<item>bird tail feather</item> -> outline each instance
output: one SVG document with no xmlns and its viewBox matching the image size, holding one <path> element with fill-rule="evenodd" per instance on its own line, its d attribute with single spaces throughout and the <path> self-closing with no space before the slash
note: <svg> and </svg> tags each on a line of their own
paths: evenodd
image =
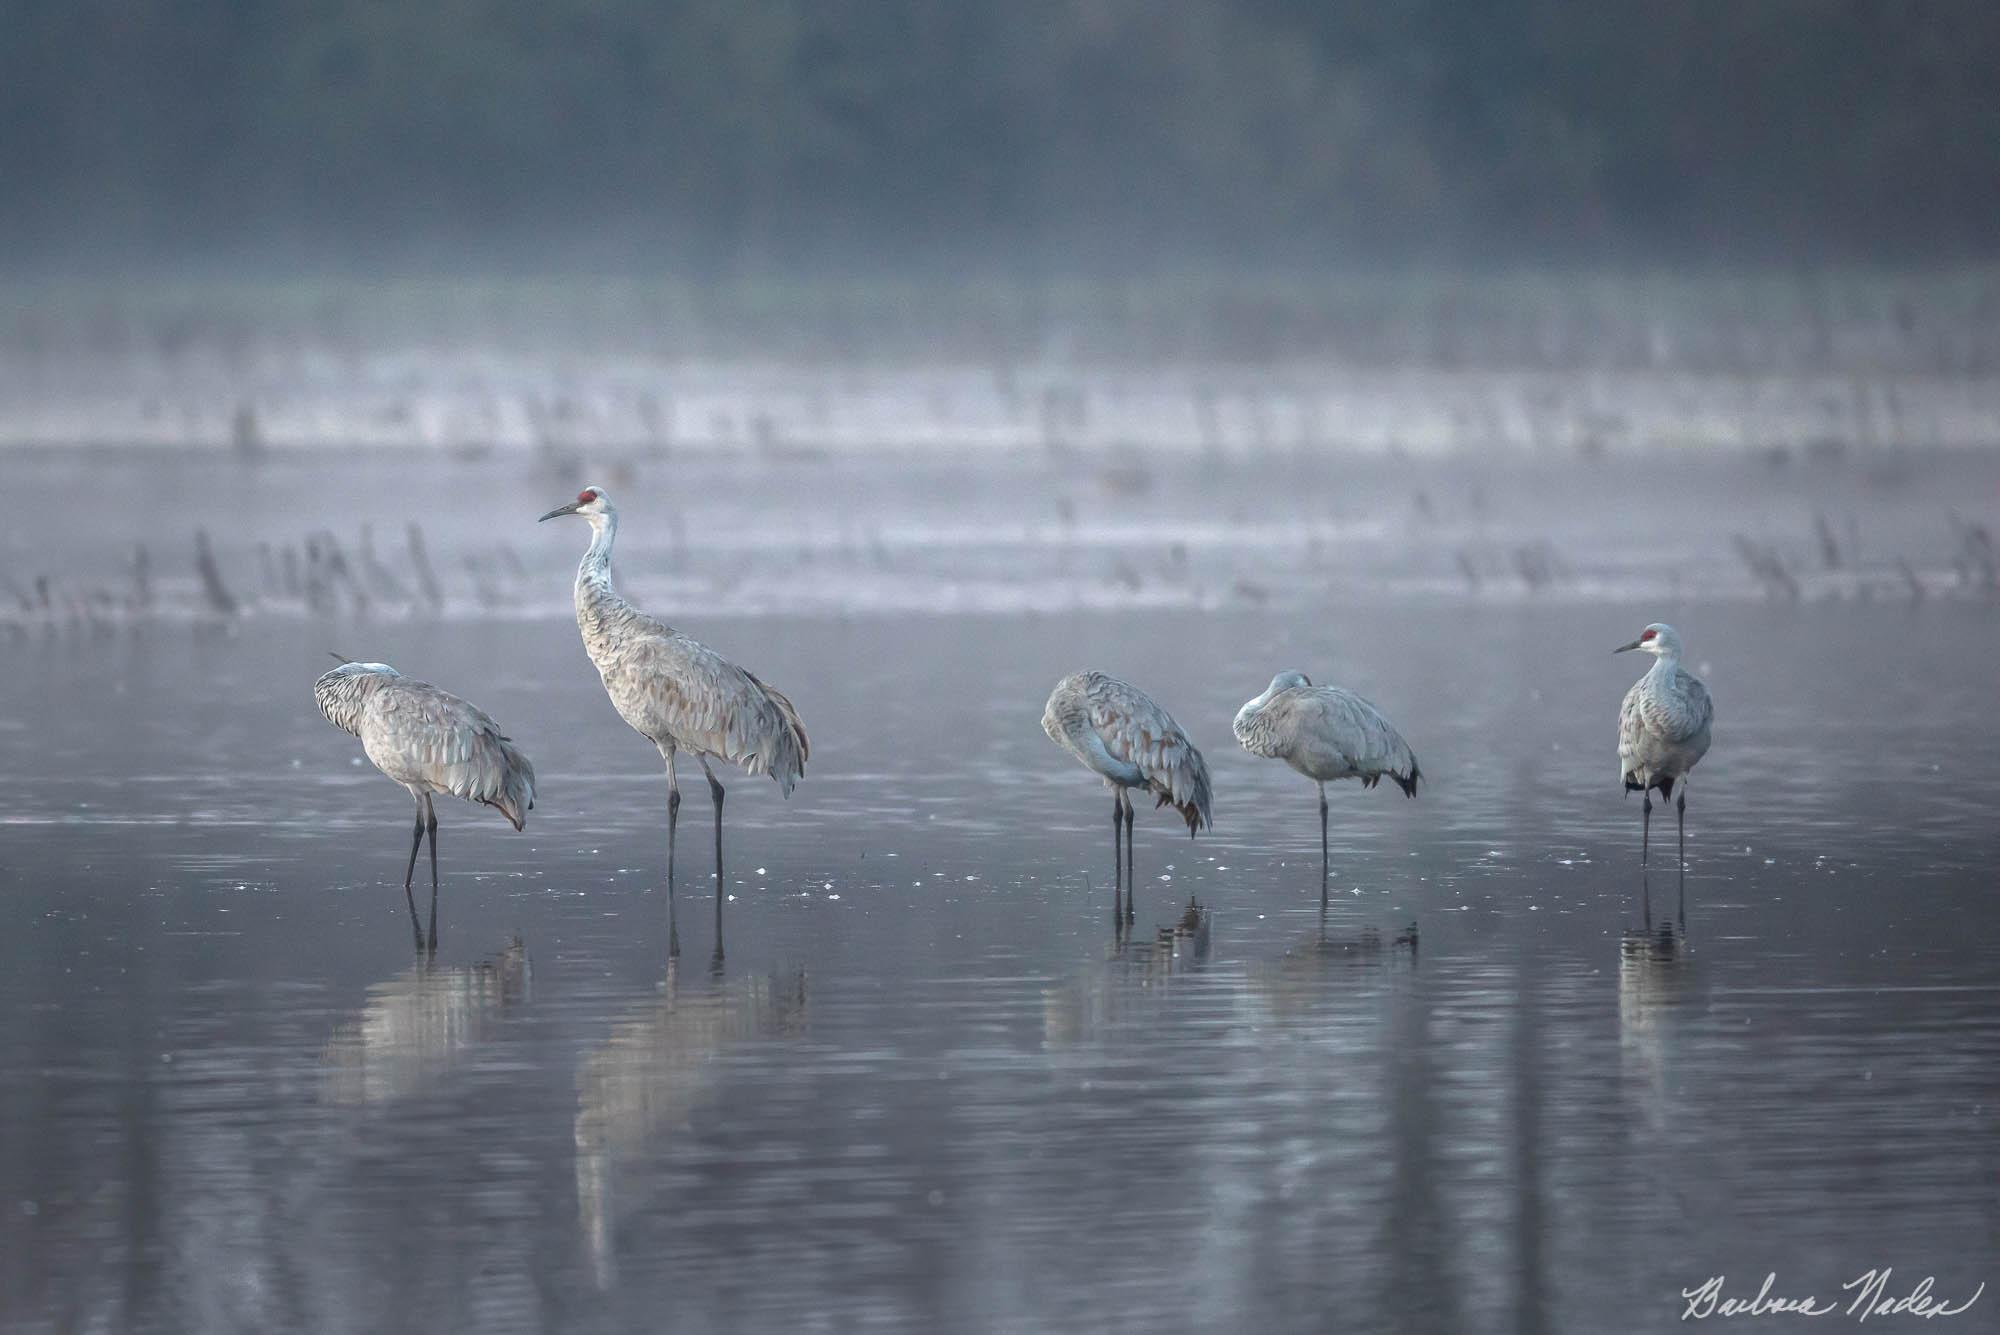
<svg viewBox="0 0 2000 1335">
<path fill-rule="evenodd" d="M 1191 839 L 1201 828 L 1212 828 L 1211 799 L 1206 773 L 1202 771 L 1196 774 L 1193 790 L 1178 801 L 1169 787 L 1156 781 L 1152 789 L 1156 796 L 1156 809 L 1171 805 L 1186 822 Z"/>
<path fill-rule="evenodd" d="M 786 696 L 745 670 L 745 674 L 780 711 L 786 726 L 760 758 L 764 768 L 779 785 L 784 796 L 788 797 L 799 779 L 803 777 L 810 752 L 810 743 L 796 709 Z"/>
<path fill-rule="evenodd" d="M 1391 776 L 1402 790 L 1406 797 L 1414 797 L 1420 782 L 1423 778 L 1420 768 L 1413 759 L 1408 777 L 1391 772 Z"/>
<path fill-rule="evenodd" d="M 497 792 L 480 799 L 483 804 L 493 807 L 506 817 L 517 832 L 524 830 L 527 811 L 534 809 L 535 779 L 532 765 L 520 751 L 503 738 L 497 740 L 503 758 L 502 781 Z"/>
</svg>

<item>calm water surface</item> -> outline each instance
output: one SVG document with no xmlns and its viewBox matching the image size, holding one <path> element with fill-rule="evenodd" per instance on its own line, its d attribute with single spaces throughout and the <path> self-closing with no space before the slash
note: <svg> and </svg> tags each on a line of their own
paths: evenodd
<svg viewBox="0 0 2000 1335">
<path fill-rule="evenodd" d="M 731 780 L 720 960 L 702 785 L 683 810 L 678 959 L 667 948 L 663 780 L 654 753 L 615 718 L 564 621 L 344 626 L 338 646 L 466 692 L 494 713 L 538 762 L 543 798 L 525 834 L 464 803 L 441 804 L 441 950 L 418 960 L 400 886 L 409 804 L 310 703 L 332 632 L 281 621 L 0 643 L 0 904 L 0 1317 L 24 1330 L 1221 1330 L 1652 1331 L 1678 1326 L 1680 1290 L 1721 1272 L 1747 1296 L 1774 1269 L 1787 1292 L 1825 1294 L 1872 1266 L 1961 1298 L 2000 1273 L 2000 962 L 1994 919 L 2000 623 L 1983 607 L 1602 605 L 1500 607 L 689 621 L 692 629 L 790 692 L 813 730 L 813 768 L 789 804 L 765 781 Z M 1138 921 L 1128 939 L 1111 927 L 1107 795 L 1039 733 L 1047 686 L 1082 664 L 1122 671 L 1155 691 L 1211 757 L 1219 828 L 1193 844 L 1163 815 L 1140 816 Z M 1356 686 L 1400 720 L 1433 782 L 1417 799 L 1336 787 L 1332 905 L 1321 913 L 1312 785 L 1233 746 L 1231 713 L 1284 665 Z M 1655 617 L 1677 622 L 1718 700 L 1717 744 L 1694 781 L 1685 887 L 1671 872 L 1672 820 L 1657 822 L 1653 878 L 1638 874 L 1639 807 L 1615 786 L 1612 719 L 1638 664 L 1607 652 Z M 1947 1326 L 1994 1330 L 1994 1292 Z"/>
</svg>

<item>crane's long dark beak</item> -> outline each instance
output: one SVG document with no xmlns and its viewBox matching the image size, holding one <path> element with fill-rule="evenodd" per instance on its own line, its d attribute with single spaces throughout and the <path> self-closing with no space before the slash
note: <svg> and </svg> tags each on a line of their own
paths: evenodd
<svg viewBox="0 0 2000 1335">
<path fill-rule="evenodd" d="M 343 664 L 351 661 L 355 661 L 337 651 L 328 650 L 329 655 L 334 658 L 339 662 Z"/>
<path fill-rule="evenodd" d="M 1642 643 L 1642 640 L 1635 640 L 1613 650 L 1614 654 L 1639 649 Z"/>
<path fill-rule="evenodd" d="M 576 513 L 578 509 L 578 503 L 572 501 L 571 503 L 558 507 L 541 516 L 537 522 L 544 522 L 554 518 Z"/>
</svg>

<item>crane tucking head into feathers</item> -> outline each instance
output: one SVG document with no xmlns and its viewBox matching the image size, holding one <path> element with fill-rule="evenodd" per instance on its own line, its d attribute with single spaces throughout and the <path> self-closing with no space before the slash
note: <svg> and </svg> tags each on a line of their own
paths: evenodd
<svg viewBox="0 0 2000 1335">
<path fill-rule="evenodd" d="M 351 734 L 359 735 L 362 712 L 369 694 L 384 680 L 397 678 L 401 675 L 388 664 L 344 660 L 339 666 L 324 673 L 314 683 L 315 699 L 323 714 L 329 721 Z"/>
</svg>

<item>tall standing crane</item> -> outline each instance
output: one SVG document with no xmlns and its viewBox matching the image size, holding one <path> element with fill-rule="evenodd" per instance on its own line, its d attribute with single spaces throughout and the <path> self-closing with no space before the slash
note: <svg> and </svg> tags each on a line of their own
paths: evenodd
<svg viewBox="0 0 2000 1335">
<path fill-rule="evenodd" d="M 1654 655 L 1654 665 L 1628 691 L 1621 704 L 1618 747 L 1620 778 L 1625 791 L 1642 791 L 1642 868 L 1647 861 L 1652 807 L 1650 792 L 1655 787 L 1676 804 L 1681 860 L 1684 865 L 1687 776 L 1710 747 L 1713 705 L 1704 683 L 1681 667 L 1682 642 L 1676 629 L 1662 622 L 1647 626 L 1637 639 L 1612 651 L 1618 653 L 1636 650 Z M 1677 781 L 1681 785 L 1678 799 L 1673 792 Z"/>
<path fill-rule="evenodd" d="M 584 645 L 619 716 L 657 747 L 668 772 L 670 953 L 678 953 L 677 932 L 671 924 L 676 828 L 681 797 L 675 767 L 676 754 L 684 750 L 696 756 L 708 781 L 714 805 L 716 874 L 716 958 L 722 957 L 721 922 L 725 887 L 722 857 L 723 788 L 709 762 L 720 759 L 737 765 L 753 776 L 768 774 L 788 798 L 804 771 L 810 746 L 796 709 L 785 696 L 692 637 L 638 610 L 614 590 L 609 563 L 618 528 L 618 513 L 604 487 L 589 486 L 573 500 L 544 514 L 540 522 L 572 514 L 586 518 L 593 534 L 578 569 L 574 589 L 576 615 Z"/>
</svg>

